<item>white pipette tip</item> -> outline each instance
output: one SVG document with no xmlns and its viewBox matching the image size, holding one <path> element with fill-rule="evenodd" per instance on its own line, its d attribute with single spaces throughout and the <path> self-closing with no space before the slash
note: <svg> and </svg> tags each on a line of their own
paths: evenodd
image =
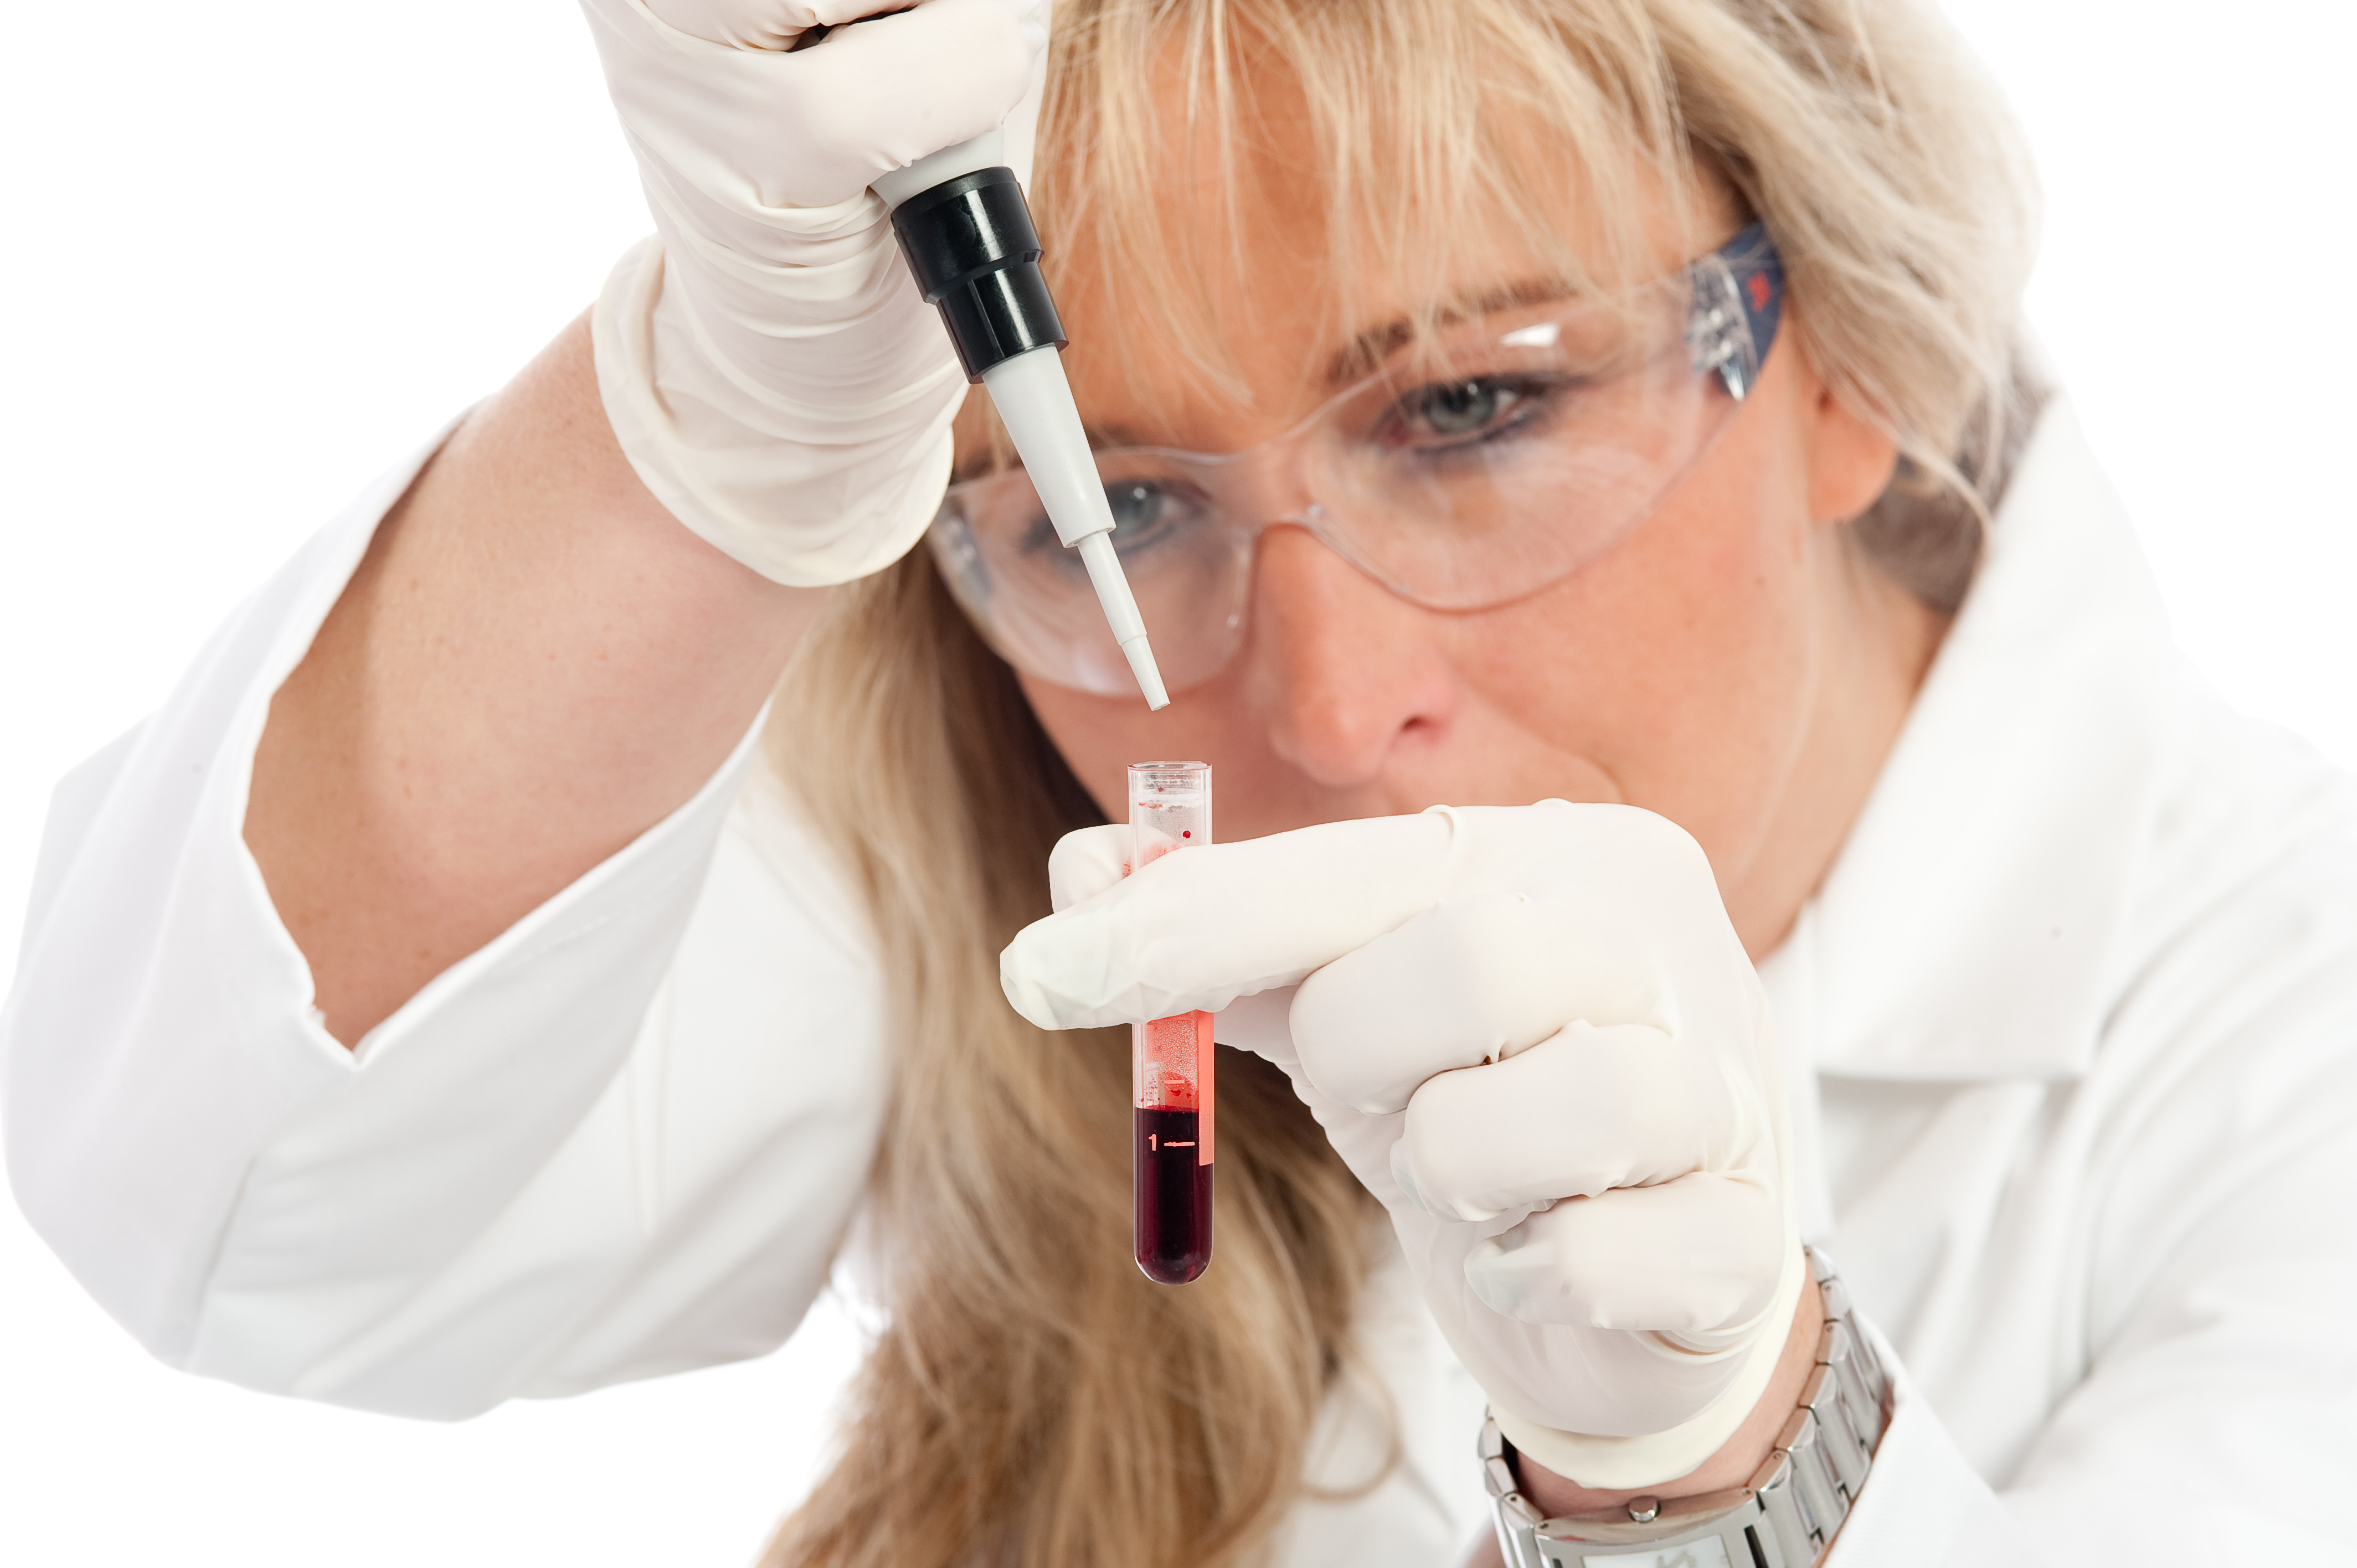
<svg viewBox="0 0 2357 1568">
<path fill-rule="evenodd" d="M 1168 705 L 1168 698 L 1146 638 L 1143 633 L 1120 644 L 1150 711 L 1157 711 Z"/>
<path fill-rule="evenodd" d="M 1146 629 L 1121 567 L 1110 528 L 1081 537 L 1074 545 L 1081 554 L 1108 623 L 1152 712 L 1167 706 L 1169 700 L 1152 655 Z M 1091 493 L 1102 497 L 1101 486 Z"/>
</svg>

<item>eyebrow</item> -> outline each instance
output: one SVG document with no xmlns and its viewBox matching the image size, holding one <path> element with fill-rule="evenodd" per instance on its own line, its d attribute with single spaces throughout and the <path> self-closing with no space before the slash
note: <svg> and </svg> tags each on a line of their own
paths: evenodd
<svg viewBox="0 0 2357 1568">
<path fill-rule="evenodd" d="M 1323 382 L 1329 388 L 1340 388 L 1372 373 L 1396 353 L 1415 341 L 1425 330 L 1414 319 L 1404 317 L 1356 335 L 1350 343 L 1329 359 Z M 1500 310 L 1527 307 L 1577 297 L 1583 291 L 1560 279 L 1526 280 L 1447 305 L 1432 316 L 1426 327 L 1449 328 Z"/>
</svg>

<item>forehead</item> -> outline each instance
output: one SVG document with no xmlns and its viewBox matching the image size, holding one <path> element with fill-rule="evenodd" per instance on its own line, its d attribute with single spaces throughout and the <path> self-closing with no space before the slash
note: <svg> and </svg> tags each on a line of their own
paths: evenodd
<svg viewBox="0 0 2357 1568">
<path fill-rule="evenodd" d="M 1216 450 L 1250 444 L 1288 425 L 1343 382 L 1417 349 L 1437 328 L 1485 306 L 1601 293 L 1663 275 L 1717 241 L 1703 238 L 1727 224 L 1716 190 L 1625 145 L 1587 152 L 1560 128 L 1502 112 L 1463 129 L 1468 145 L 1422 150 L 1369 129 L 1357 147 L 1340 146 L 1354 128 L 1281 58 L 1247 54 L 1225 113 L 1206 112 L 1204 87 L 1175 48 L 1157 58 L 1146 97 L 1153 124 L 1186 133 L 1156 136 L 1124 172 L 1101 146 L 1043 135 L 1038 187 L 1053 193 L 1039 215 L 1058 304 L 1071 339 L 1064 359 L 1086 422 L 1121 440 Z M 962 458 L 986 442 L 986 399 L 975 398 L 962 423 Z M 1422 159 L 1423 173 L 1456 171 L 1441 183 L 1394 166 Z"/>
</svg>

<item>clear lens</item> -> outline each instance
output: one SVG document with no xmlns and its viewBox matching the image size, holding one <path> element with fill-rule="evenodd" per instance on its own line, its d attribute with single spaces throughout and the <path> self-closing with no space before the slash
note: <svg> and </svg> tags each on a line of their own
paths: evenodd
<svg viewBox="0 0 2357 1568">
<path fill-rule="evenodd" d="M 1608 550 L 1652 510 L 1708 443 L 1732 405 L 1693 372 L 1678 314 L 1663 299 L 1642 299 L 1631 310 L 1593 309 L 1524 325 L 1452 353 L 1425 379 L 1389 378 L 1329 408 L 1306 449 L 1318 531 L 1346 557 L 1403 596 L 1435 608 L 1471 609 L 1504 602 L 1550 585 Z"/>
<path fill-rule="evenodd" d="M 1096 601 L 1079 554 L 1060 545 L 1034 489 L 1018 470 L 954 487 L 927 538 L 953 595 L 995 649 L 1016 667 L 1057 683 L 1106 696 L 1134 692 L 1135 680 Z M 1124 485 L 1107 486 L 1117 521 L 1114 540 L 1168 687 L 1178 691 L 1211 679 L 1241 642 L 1244 602 L 1250 583 L 1254 532 L 1226 528 L 1205 508 L 1160 522 L 1124 515 Z M 1129 501 L 1134 514 L 1144 510 L 1133 494 Z"/>
<path fill-rule="evenodd" d="M 1685 274 L 1612 302 L 1498 315 L 1442 336 L 1414 357 L 1340 393 L 1288 435 L 1243 454 L 1211 456 L 1149 448 L 1100 453 L 1122 561 L 1170 688 L 1184 689 L 1215 674 L 1240 644 L 1256 535 L 1271 522 L 1299 523 L 1394 593 L 1437 609 L 1486 608 L 1543 589 L 1604 553 L 1650 514 L 1702 455 L 1738 406 L 1697 364 L 1689 335 L 1695 300 Z M 1018 469 L 953 486 L 930 537 L 954 593 L 1004 658 L 1043 679 L 1108 695 L 1128 690 L 1127 668 L 1103 623 L 1078 555 L 1060 547 L 1028 480 Z"/>
</svg>

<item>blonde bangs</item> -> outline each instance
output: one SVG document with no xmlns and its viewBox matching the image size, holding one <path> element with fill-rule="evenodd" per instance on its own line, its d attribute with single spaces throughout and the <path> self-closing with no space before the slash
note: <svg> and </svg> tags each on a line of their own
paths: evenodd
<svg viewBox="0 0 2357 1568">
<path fill-rule="evenodd" d="M 1114 335 L 1114 351 L 1157 367 L 1146 396 L 1183 389 L 1250 406 L 1255 399 L 1231 349 L 1239 323 L 1221 312 L 1222 297 L 1256 303 L 1245 249 L 1246 194 L 1257 181 L 1279 185 L 1283 199 L 1318 204 L 1327 288 L 1316 298 L 1268 302 L 1292 315 L 1314 310 L 1319 342 L 1341 342 L 1403 301 L 1413 330 L 1427 332 L 1452 304 L 1451 283 L 1467 274 L 1470 246 L 1509 235 L 1537 274 L 1515 282 L 1592 294 L 1598 278 L 1642 279 L 1654 244 L 1642 215 L 1663 207 L 1683 213 L 1690 171 L 1641 5 L 1547 8 L 1495 1 L 1343 5 L 1315 0 L 1078 0 L 1058 8 L 1058 68 L 1049 75 L 1031 199 L 1050 250 L 1046 263 L 1059 295 L 1092 300 L 1092 329 Z"/>
</svg>

